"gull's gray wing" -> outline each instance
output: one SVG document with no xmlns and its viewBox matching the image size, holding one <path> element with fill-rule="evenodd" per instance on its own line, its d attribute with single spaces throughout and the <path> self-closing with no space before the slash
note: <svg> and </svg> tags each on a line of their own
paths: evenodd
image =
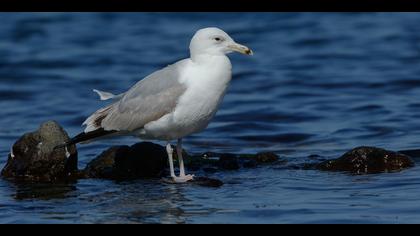
<svg viewBox="0 0 420 236">
<path fill-rule="evenodd" d="M 127 91 L 121 99 L 110 105 L 97 111 L 93 114 L 83 123 L 87 125 L 85 132 L 89 132 L 101 128 L 105 130 L 127 131 L 129 132 L 141 128 L 149 122 L 157 120 L 163 116 L 173 111 L 180 97 L 186 91 L 186 86 L 178 81 L 182 68 L 187 61 L 183 60 L 168 66 L 151 74 L 137 83 Z"/>
</svg>

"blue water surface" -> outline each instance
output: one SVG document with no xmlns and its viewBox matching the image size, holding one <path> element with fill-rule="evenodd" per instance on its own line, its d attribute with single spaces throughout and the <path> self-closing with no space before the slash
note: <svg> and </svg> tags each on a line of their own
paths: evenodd
<svg viewBox="0 0 420 236">
<path fill-rule="evenodd" d="M 233 66 L 233 80 L 217 115 L 204 132 L 187 137 L 184 141 L 187 152 L 196 153 L 208 151 L 242 153 L 273 151 L 288 161 L 289 165 L 311 162 L 309 155 L 314 154 L 327 158 L 335 158 L 351 148 L 362 145 L 372 145 L 392 150 L 415 149 L 420 147 L 420 13 L 415 13 L 0 13 L 0 167 L 4 166 L 11 146 L 23 133 L 34 130 L 44 121 L 57 120 L 71 136 L 80 133 L 84 119 L 103 104 L 93 92 L 93 88 L 118 93 L 123 92 L 149 73 L 188 56 L 189 41 L 195 31 L 203 27 L 216 26 L 226 31 L 237 41 L 251 47 L 255 54 L 251 57 L 235 54 L 230 55 Z M 121 182 L 87 179 L 71 184 L 16 184 L 0 179 L 0 223 L 420 223 L 420 168 L 416 167 L 398 172 L 362 176 L 297 169 L 274 165 L 245 170 L 220 172 L 208 175 L 226 182 L 221 188 L 209 188 L 192 185 L 168 185 L 156 180 L 141 180 Z M 83 167 L 98 154 L 112 145 L 133 144 L 139 141 L 133 138 L 120 138 L 79 146 L 79 168 Z"/>
</svg>

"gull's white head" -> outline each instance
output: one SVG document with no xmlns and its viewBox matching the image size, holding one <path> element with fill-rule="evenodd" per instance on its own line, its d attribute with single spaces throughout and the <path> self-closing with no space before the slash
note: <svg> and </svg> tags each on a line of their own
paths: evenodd
<svg viewBox="0 0 420 236">
<path fill-rule="evenodd" d="M 193 37 L 190 43 L 190 53 L 192 57 L 196 55 L 206 54 L 209 55 L 224 55 L 230 53 L 234 51 L 242 53 L 242 54 L 251 55 L 253 54 L 252 50 L 245 46 L 237 43 L 226 33 L 222 30 L 218 28 L 213 27 L 209 27 L 198 30 Z"/>
</svg>

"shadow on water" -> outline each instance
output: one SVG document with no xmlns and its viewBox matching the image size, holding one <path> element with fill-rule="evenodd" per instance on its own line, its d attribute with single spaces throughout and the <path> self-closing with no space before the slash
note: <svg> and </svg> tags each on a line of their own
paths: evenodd
<svg viewBox="0 0 420 236">
<path fill-rule="evenodd" d="M 20 181 L 13 180 L 9 180 L 2 178 L 2 183 L 8 188 L 8 192 L 10 192 L 14 199 L 18 200 L 35 199 L 44 200 L 59 199 L 63 199 L 69 197 L 71 193 L 77 190 L 77 182 L 75 181 L 71 183 L 35 183 Z"/>
</svg>

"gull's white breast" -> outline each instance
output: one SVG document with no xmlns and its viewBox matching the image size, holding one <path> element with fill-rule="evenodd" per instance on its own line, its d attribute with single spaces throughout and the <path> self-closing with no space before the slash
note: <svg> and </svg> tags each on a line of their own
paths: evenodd
<svg viewBox="0 0 420 236">
<path fill-rule="evenodd" d="M 182 74 L 180 82 L 185 84 L 187 88 L 185 92 L 180 98 L 173 112 L 164 116 L 158 120 L 148 123 L 144 128 L 142 137 L 169 140 L 180 138 L 205 129 L 215 114 L 225 94 L 227 88 L 231 79 L 231 71 L 232 67 L 229 58 L 225 56 L 211 56 L 202 61 L 194 62 L 190 60 Z"/>
</svg>

